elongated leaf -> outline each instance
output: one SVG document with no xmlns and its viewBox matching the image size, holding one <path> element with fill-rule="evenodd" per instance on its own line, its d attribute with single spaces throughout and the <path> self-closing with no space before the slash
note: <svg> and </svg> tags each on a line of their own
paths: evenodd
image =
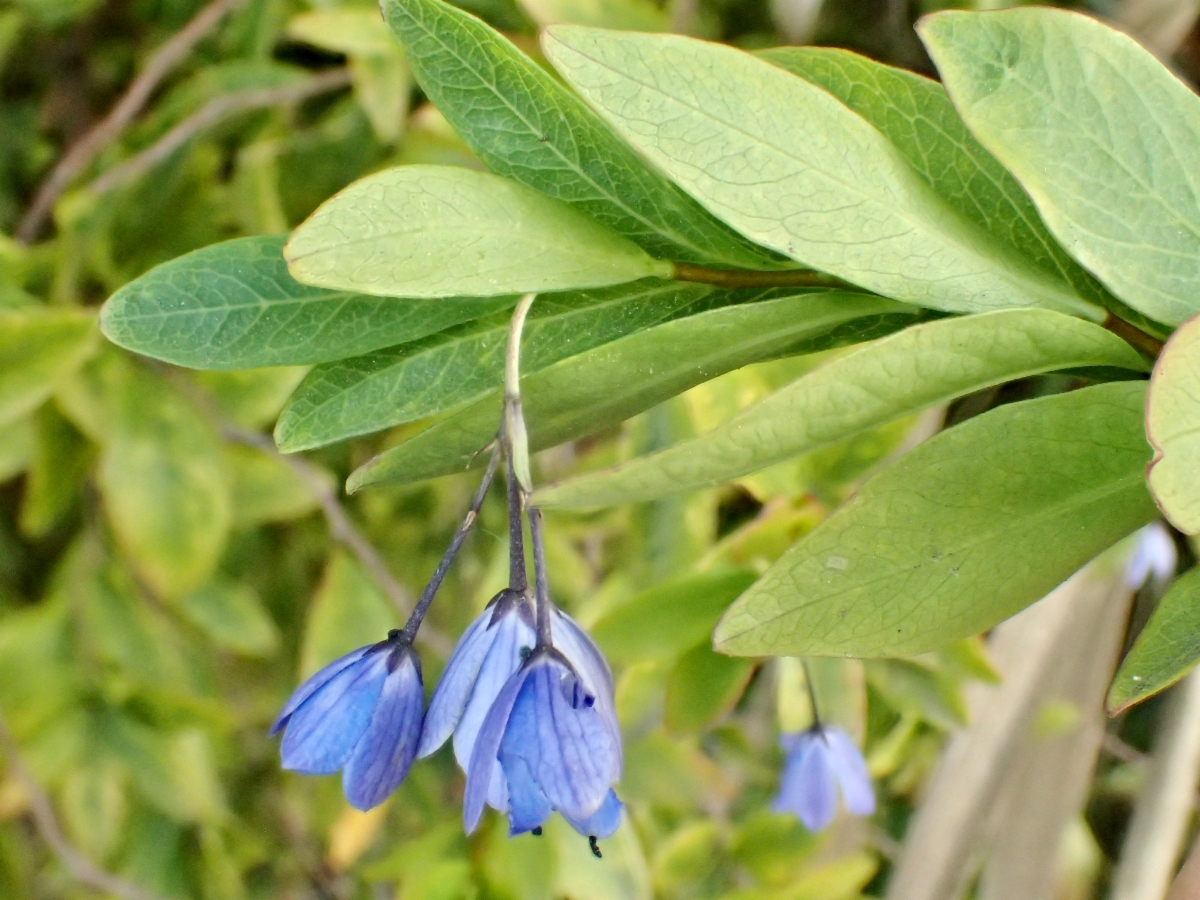
<svg viewBox="0 0 1200 900">
<path fill-rule="evenodd" d="M 668 677 L 664 709 L 664 718 L 668 728 L 677 733 L 687 733 L 701 730 L 715 724 L 737 704 L 757 666 L 757 661 L 716 654 L 706 640 L 683 655 Z"/>
<path fill-rule="evenodd" d="M 881 64 L 859 54 L 832 48 L 788 47 L 763 51 L 762 58 L 826 90 L 880 131 L 896 148 L 906 161 L 959 215 L 988 231 L 991 241 L 1009 246 L 1012 251 L 1066 284 L 1080 297 L 1101 305 L 1110 299 L 1102 287 L 1053 239 L 1019 182 L 974 138 L 959 117 L 943 87 L 938 82 L 904 70 Z"/>
<path fill-rule="evenodd" d="M 944 202 L 879 132 L 828 93 L 764 61 L 734 49 L 678 36 L 622 34 L 572 26 L 554 26 L 546 31 L 543 42 L 547 56 L 564 77 L 629 142 L 711 212 L 749 238 L 796 260 L 888 296 L 936 309 L 974 312 L 1018 306 L 1044 306 L 1098 319 L 1098 308 L 1077 298 L 1062 282 L 1035 268 Z"/>
<path fill-rule="evenodd" d="M 1017 178 L 1032 197 L 1052 234 L 1123 301 L 1154 319 L 1176 325 L 1200 310 L 1200 129 L 1200 99 L 1131 38 L 1080 14 L 1046 9 L 1020 9 L 987 14 L 943 13 L 923 19 L 919 31 L 959 112 L 972 132 Z"/>
<path fill-rule="evenodd" d="M 718 484 L 849 437 L 911 413 L 999 383 L 1047 371 L 1084 366 L 1112 366 L 1141 372 L 1149 368 L 1143 358 L 1122 340 L 1098 326 L 1054 312 L 1028 309 L 1002 311 L 920 324 L 833 361 L 754 404 L 705 434 L 611 469 L 591 473 L 537 491 L 533 502 L 545 506 L 600 506 L 651 499 L 678 491 Z"/>
<path fill-rule="evenodd" d="M 294 232 L 283 250 L 292 276 L 315 286 L 392 296 L 437 297 L 463 293 L 487 296 L 516 292 L 587 288 L 634 281 L 647 276 L 672 277 L 671 265 L 653 260 L 640 248 L 567 205 L 497 176 L 455 167 L 412 165 L 389 169 L 359 180 L 325 203 Z"/>
<path fill-rule="evenodd" d="M 83 312 L 72 310 L 34 308 L 0 313 L 0 426 L 15 421 L 41 404 L 55 388 L 91 355 L 96 345 L 96 329 L 94 317 Z"/>
<path fill-rule="evenodd" d="M 264 657 L 273 655 L 278 648 L 279 638 L 277 629 L 258 596 L 251 588 L 243 584 L 215 579 L 209 584 L 187 595 L 180 603 L 180 611 L 207 635 L 216 645 L 247 656 Z"/>
<path fill-rule="evenodd" d="M 501 385 L 510 316 L 503 313 L 427 339 L 317 368 L 302 383 L 281 414 L 275 434 L 278 445 L 287 452 L 310 448 L 425 417 L 476 399 Z M 539 296 L 524 330 L 521 370 L 529 375 L 553 363 L 670 318 L 733 302 L 737 295 L 699 285 L 655 280 L 593 291 Z"/>
<path fill-rule="evenodd" d="M 1200 658 L 1200 568 L 1194 568 L 1175 581 L 1169 588 L 1122 663 L 1112 682 L 1106 702 L 1109 712 L 1114 715 L 1175 683 L 1192 669 Z"/>
<path fill-rule="evenodd" d="M 631 148 L 611 133 L 577 98 L 497 32 L 472 15 L 438 0 L 383 0 L 384 15 L 404 49 L 419 85 L 490 170 L 568 203 L 661 258 L 694 263 L 716 263 L 738 268 L 770 266 L 772 257 L 709 216 L 696 202 L 648 167 Z"/>
<path fill-rule="evenodd" d="M 310 363 L 345 358 L 418 338 L 512 304 L 516 298 L 449 298 L 434 300 L 385 298 L 344 291 L 334 291 L 302 285 L 289 275 L 283 255 L 285 236 L 236 239 L 200 249 L 157 267 L 120 289 L 102 307 L 101 328 L 111 341 L 136 352 L 192 368 L 243 368 Z"/>
<path fill-rule="evenodd" d="M 1179 328 L 1166 344 L 1155 365 L 1147 400 L 1146 423 L 1148 438 L 1156 450 L 1147 475 L 1150 487 L 1161 509 L 1172 524 L 1187 534 L 1200 534 L 1200 428 L 1200 317 L 1194 317 Z"/>
<path fill-rule="evenodd" d="M 602 430 L 716 375 L 782 353 L 802 353 L 858 341 L 892 331 L 914 320 L 917 310 L 882 298 L 837 291 L 816 290 L 772 300 L 717 309 L 660 325 L 567 359 L 522 379 L 522 393 L 531 449 L 537 450 Z M 379 456 L 351 475 L 350 490 L 385 480 L 414 481 L 460 471 L 472 465 L 477 453 L 495 436 L 501 408 L 499 392 L 495 392 Z"/>
<path fill-rule="evenodd" d="M 624 664 L 647 660 L 669 660 L 685 652 L 710 633 L 722 613 L 737 596 L 754 582 L 755 574 L 743 568 L 716 572 L 708 572 L 679 579 L 657 586 L 630 599 L 602 618 L 590 631 L 612 663 Z"/>
<path fill-rule="evenodd" d="M 196 409 L 157 376 L 126 365 L 118 370 L 109 424 L 98 476 L 109 519 L 121 547 L 137 571 L 159 596 L 178 598 L 204 583 L 213 571 L 223 550 L 232 519 L 230 483 L 218 437 Z"/>
<path fill-rule="evenodd" d="M 1143 383 L 1119 382 L 1000 407 L 936 436 L 869 480 L 853 499 L 792 548 L 730 608 L 714 633 L 718 650 L 737 655 L 829 655 L 882 656 L 915 654 L 984 630 L 1040 598 L 1099 552 L 1157 515 L 1142 475 L 1150 454 L 1142 428 Z"/>
</svg>

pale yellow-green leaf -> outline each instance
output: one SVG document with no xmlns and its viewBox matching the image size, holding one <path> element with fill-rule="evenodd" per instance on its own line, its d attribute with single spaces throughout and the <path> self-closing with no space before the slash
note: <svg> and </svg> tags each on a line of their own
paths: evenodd
<svg viewBox="0 0 1200 900">
<path fill-rule="evenodd" d="M 640 248 L 569 206 L 512 181 L 488 174 L 452 167 L 413 165 L 385 170 L 355 182 L 321 207 L 293 233 L 284 250 L 292 276 L 303 283 L 385 296 L 438 297 L 457 295 L 489 296 L 530 291 L 564 290 L 622 283 L 649 276 L 670 277 L 671 265 L 652 259 Z"/>
<path fill-rule="evenodd" d="M 1082 14 L 1060 10 L 1028 8 L 985 13 L 945 12 L 923 19 L 918 30 L 959 113 L 976 138 L 1018 178 L 1057 240 L 1124 302 L 1151 318 L 1174 326 L 1200 310 L 1200 98 L 1132 38 Z"/>
<path fill-rule="evenodd" d="M 538 25 L 545 26 L 563 23 L 635 31 L 661 32 L 670 30 L 670 18 L 666 11 L 649 0 L 520 0 L 521 7 Z"/>
<path fill-rule="evenodd" d="M 380 140 L 389 144 L 396 142 L 402 135 L 413 85 L 410 71 L 404 58 L 398 51 L 394 54 L 375 56 L 351 56 L 349 63 L 356 98 Z"/>
<path fill-rule="evenodd" d="M 181 613 L 203 631 L 212 642 L 218 646 L 246 656 L 259 657 L 271 656 L 278 648 L 279 636 L 274 623 L 264 608 L 261 600 L 255 591 L 245 583 L 222 580 L 218 578 L 182 598 L 178 604 Z"/>
<path fill-rule="evenodd" d="M 279 457 L 254 448 L 241 446 L 227 446 L 226 451 L 227 462 L 232 479 L 233 521 L 239 527 L 251 527 L 269 522 L 285 521 L 301 517 L 313 511 L 317 505 L 312 489 Z"/>
<path fill-rule="evenodd" d="M 94 315 L 76 310 L 35 308 L 26 310 L 0 312 L 0 426 L 17 420 L 35 408 L 95 350 L 98 332 Z"/>
<path fill-rule="evenodd" d="M 652 499 L 673 492 L 718 484 L 863 432 L 903 416 L 992 385 L 1037 373 L 1083 366 L 1113 366 L 1144 372 L 1147 365 L 1137 352 L 1113 334 L 1093 324 L 1047 310 L 1009 310 L 941 320 L 912 327 L 837 358 L 742 411 L 713 430 L 643 458 L 543 488 L 534 494 L 534 502 L 544 506 L 597 506 Z"/>
<path fill-rule="evenodd" d="M 220 439 L 198 410 L 156 374 L 130 366 L 118 383 L 98 477 L 108 517 L 118 541 L 133 566 L 153 591 L 167 599 L 184 595 L 207 580 L 219 560 L 232 519 L 231 485 Z"/>
<path fill-rule="evenodd" d="M 35 446 L 35 431 L 32 419 L 27 417 L 16 421 L 0 431 L 0 482 L 4 482 L 25 471 L 33 455 Z"/>
<path fill-rule="evenodd" d="M 286 29 L 288 37 L 332 52 L 350 55 L 385 55 L 392 52 L 399 52 L 399 47 L 376 7 L 360 8 L 333 8 L 312 10 L 295 16 L 288 22 Z"/>
<path fill-rule="evenodd" d="M 1167 342 L 1155 366 L 1148 394 L 1146 426 L 1148 438 L 1156 450 L 1148 472 L 1149 484 L 1158 504 L 1173 525 L 1187 534 L 1200 534 L 1200 315 L 1185 322 Z"/>
<path fill-rule="evenodd" d="M 618 33 L 572 26 L 553 26 L 544 33 L 543 49 L 560 73 L 623 138 L 718 218 L 748 238 L 793 259 L 894 299 L 953 312 L 975 312 L 1021 306 L 1042 306 L 1098 320 L 1101 310 L 990 237 L 980 226 L 955 212 L 909 165 L 897 149 L 872 126 L 825 91 L 766 62 L 733 48 L 678 36 Z"/>
</svg>

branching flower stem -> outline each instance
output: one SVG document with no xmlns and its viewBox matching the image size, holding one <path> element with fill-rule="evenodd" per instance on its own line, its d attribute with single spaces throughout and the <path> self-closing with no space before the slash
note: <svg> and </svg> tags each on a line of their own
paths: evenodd
<svg viewBox="0 0 1200 900">
<path fill-rule="evenodd" d="M 511 322 L 506 353 L 503 419 L 500 438 L 508 461 L 510 480 L 509 508 L 513 574 L 512 579 L 525 582 L 523 541 L 521 537 L 521 512 L 527 512 L 533 548 L 535 585 L 537 647 L 552 646 L 551 628 L 542 516 L 540 509 L 528 506 L 528 498 L 532 491 L 527 432 L 523 414 L 519 380 L 520 343 L 524 324 L 536 294 L 524 295 L 514 310 Z"/>
<path fill-rule="evenodd" d="M 446 574 L 477 518 L 480 509 L 496 473 L 500 456 L 500 447 L 496 446 L 493 450 L 480 484 L 472 500 L 465 517 L 433 575 L 420 596 L 402 632 L 402 639 L 409 644 L 413 642 L 424 618 Z"/>
</svg>

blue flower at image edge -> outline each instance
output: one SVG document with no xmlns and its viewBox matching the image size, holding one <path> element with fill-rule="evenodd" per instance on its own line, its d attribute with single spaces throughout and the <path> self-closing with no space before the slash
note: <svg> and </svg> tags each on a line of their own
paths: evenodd
<svg viewBox="0 0 1200 900">
<path fill-rule="evenodd" d="M 348 801 L 359 810 L 367 810 L 381 803 L 397 788 L 407 774 L 415 757 L 422 723 L 424 696 L 420 663 L 414 650 L 402 639 L 401 632 L 394 629 L 386 640 L 354 651 L 322 668 L 295 691 L 272 726 L 271 735 L 286 729 L 281 748 L 283 768 L 301 773 L 323 775 L 343 770 L 343 790 Z"/>
<path fill-rule="evenodd" d="M 869 816 L 875 812 L 875 801 L 871 778 L 861 751 L 843 730 L 835 726 L 820 725 L 803 732 L 781 734 L 780 742 L 787 755 L 779 792 L 771 807 L 777 812 L 795 815 L 811 831 L 820 831 L 830 824 L 836 812 L 839 787 L 847 810 L 857 816 Z"/>
<path fill-rule="evenodd" d="M 614 720 L 600 708 L 597 698 L 564 655 L 552 647 L 535 648 L 502 687 L 483 722 L 472 750 L 464 802 L 464 825 L 469 834 L 476 828 L 498 771 L 503 774 L 511 836 L 537 830 L 553 811 L 558 811 L 576 831 L 594 840 L 612 835 L 620 824 L 622 805 L 611 788 L 621 770 L 620 736 Z"/>
</svg>

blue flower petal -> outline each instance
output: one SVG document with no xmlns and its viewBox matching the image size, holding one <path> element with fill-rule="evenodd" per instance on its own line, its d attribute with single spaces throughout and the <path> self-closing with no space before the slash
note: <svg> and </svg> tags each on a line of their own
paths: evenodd
<svg viewBox="0 0 1200 900">
<path fill-rule="evenodd" d="M 518 695 L 525 685 L 533 667 L 525 666 L 513 674 L 500 690 L 486 716 L 475 740 L 469 765 L 467 769 L 467 781 L 463 804 L 463 817 L 465 830 L 469 835 L 477 827 L 492 781 L 494 771 L 499 768 L 497 756 L 508 723 L 509 717 Z"/>
<path fill-rule="evenodd" d="M 308 698 L 291 716 L 281 747 L 283 768 L 307 774 L 329 774 L 343 767 L 366 730 L 380 696 L 387 673 L 387 652 L 377 652 L 355 662 L 336 674 Z"/>
<path fill-rule="evenodd" d="M 808 732 L 788 758 L 782 780 L 780 792 L 772 807 L 778 812 L 786 812 L 796 815 L 810 831 L 820 831 L 831 822 L 836 810 L 837 796 L 837 784 L 828 757 L 828 748 L 815 732 Z"/>
<path fill-rule="evenodd" d="M 611 731 L 618 756 L 617 769 L 619 778 L 621 763 L 622 746 L 615 706 L 613 678 L 608 663 L 590 635 L 585 631 L 569 616 L 556 608 L 552 620 L 552 633 L 554 644 L 576 669 L 591 692 L 596 698 L 596 707 L 603 716 Z"/>
<path fill-rule="evenodd" d="M 292 715 L 300 705 L 341 671 L 360 659 L 374 644 L 356 650 L 328 664 L 305 681 L 300 687 L 295 690 L 279 714 L 271 728 L 270 735 L 274 736 L 284 728 Z"/>
<path fill-rule="evenodd" d="M 506 756 L 502 751 L 500 757 L 501 765 L 506 776 L 510 806 L 508 813 L 510 837 L 528 832 L 542 825 L 552 812 L 550 804 L 534 778 L 527 761 L 519 756 Z"/>
<path fill-rule="evenodd" d="M 355 808 L 365 811 L 382 803 L 402 782 L 413 762 L 420 734 L 424 696 L 422 683 L 415 656 L 411 650 L 400 650 L 401 656 L 393 671 L 387 675 L 377 704 L 369 725 L 353 752 L 343 772 L 343 787 L 346 798 Z"/>
<path fill-rule="evenodd" d="M 620 824 L 623 810 L 623 805 L 614 792 L 610 789 L 599 809 L 590 818 L 578 821 L 564 815 L 569 824 L 581 835 L 603 839 L 611 836 L 618 828 Z"/>
<path fill-rule="evenodd" d="M 602 714 L 588 703 L 574 674 L 552 657 L 545 655 L 529 666 L 529 679 L 525 690 L 532 692 L 532 722 L 511 723 L 503 738 L 504 751 L 524 756 L 547 798 L 555 809 L 575 820 L 586 820 L 598 810 L 619 773 L 620 760 L 613 736 Z"/>
<path fill-rule="evenodd" d="M 419 759 L 434 753 L 450 736 L 461 719 L 483 662 L 495 636 L 496 631 L 487 629 L 493 613 L 489 606 L 474 620 L 460 638 L 436 687 L 425 718 L 417 754 Z"/>
<path fill-rule="evenodd" d="M 519 614 L 513 612 L 501 618 L 492 628 L 494 637 L 479 670 L 470 697 L 454 732 L 454 752 L 461 768 L 465 771 L 469 768 L 473 755 L 473 747 L 483 722 L 501 689 L 522 664 L 522 651 L 531 649 L 536 642 L 535 632 L 522 619 Z"/>
<path fill-rule="evenodd" d="M 829 762 L 839 784 L 848 811 L 857 816 L 869 816 L 875 812 L 875 799 L 870 775 L 861 752 L 855 743 L 842 729 L 835 727 L 825 727 L 823 737 L 829 748 Z"/>
</svg>

